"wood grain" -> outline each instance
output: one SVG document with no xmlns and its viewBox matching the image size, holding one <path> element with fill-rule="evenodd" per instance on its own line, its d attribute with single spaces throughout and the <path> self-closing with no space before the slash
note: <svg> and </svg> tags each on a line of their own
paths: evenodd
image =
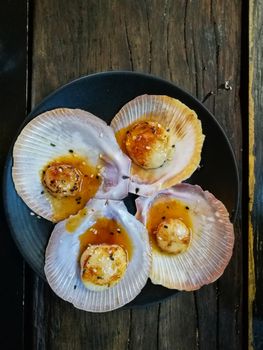
<svg viewBox="0 0 263 350">
<path fill-rule="evenodd" d="M 26 0 L 1 3 L 0 20 L 0 109 L 1 113 L 0 118 L 0 183 L 2 184 L 4 166 L 8 150 L 16 134 L 18 128 L 25 117 L 27 105 L 27 24 L 27 2 Z M 0 298 L 0 306 L 1 310 L 0 319 L 0 349 L 22 349 L 23 344 L 24 300 L 23 288 L 24 284 L 24 262 L 13 241 L 6 220 L 4 213 L 5 204 L 2 198 L 2 187 L 1 187 L 0 210 L 0 273 L 1 277 Z"/>
<path fill-rule="evenodd" d="M 249 18 L 250 22 L 249 41 L 249 116 L 250 129 L 249 138 L 250 143 L 249 156 L 250 160 L 249 165 L 249 189 L 250 203 L 249 207 L 250 211 L 249 244 L 249 336 L 249 343 L 250 349 L 263 349 L 263 306 L 262 302 L 263 288 L 262 274 L 263 272 L 263 261 L 262 257 L 263 249 L 262 218 L 262 185 L 263 181 L 262 174 L 262 161 L 263 147 L 262 132 L 263 128 L 262 117 L 263 100 L 262 89 L 262 75 L 263 71 L 262 64 L 263 59 L 262 50 L 262 30 L 263 18 L 262 1 L 250 1 L 250 11 Z"/>
<path fill-rule="evenodd" d="M 201 100 L 210 92 L 215 93 L 205 101 L 205 105 L 216 117 L 228 135 L 236 156 L 241 175 L 241 154 L 242 140 L 239 92 L 240 84 L 241 2 L 237 0 L 231 1 L 202 0 L 198 1 L 105 1 L 65 1 L 39 0 L 34 2 L 33 27 L 32 106 L 39 102 L 42 98 L 59 86 L 78 76 L 100 71 L 123 69 L 151 73 L 167 79 L 186 89 Z M 222 278 L 217 282 L 194 293 L 182 293 L 171 299 L 150 307 L 136 310 L 119 310 L 103 315 L 96 315 L 79 311 L 59 299 L 51 292 L 49 287 L 35 276 L 32 322 L 34 326 L 33 341 L 34 349 L 126 349 L 240 349 L 242 342 L 242 256 L 241 217 L 240 213 L 235 226 L 236 242 L 233 257 Z M 224 89 L 227 80 L 233 89 Z"/>
</svg>

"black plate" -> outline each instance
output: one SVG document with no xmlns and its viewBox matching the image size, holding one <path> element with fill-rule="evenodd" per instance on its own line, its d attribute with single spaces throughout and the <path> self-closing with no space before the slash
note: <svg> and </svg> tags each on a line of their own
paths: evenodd
<svg viewBox="0 0 263 350">
<path fill-rule="evenodd" d="M 113 117 L 125 103 L 142 94 L 162 94 L 177 98 L 194 110 L 202 122 L 203 132 L 206 136 L 202 153 L 201 168 L 192 175 L 188 182 L 199 185 L 204 189 L 211 191 L 214 195 L 224 203 L 234 220 L 237 210 L 239 194 L 239 183 L 236 163 L 229 143 L 223 130 L 215 119 L 199 101 L 181 89 L 166 81 L 152 76 L 131 72 L 106 72 L 80 78 L 62 87 L 43 100 L 27 117 L 20 130 L 34 117 L 43 112 L 57 107 L 80 108 L 91 112 L 109 123 Z M 11 174 L 12 160 L 12 147 L 8 156 L 4 174 L 4 184 L 3 191 L 5 203 L 6 213 L 12 235 L 22 255 L 35 272 L 44 279 L 44 255 L 49 236 L 53 228 L 53 224 L 32 214 L 30 209 L 23 202 L 17 194 L 14 187 Z M 140 294 L 129 304 L 137 306 L 159 301 L 177 292 L 148 282 Z M 131 213 L 135 213 L 134 195 L 130 195 L 124 201 Z"/>
</svg>

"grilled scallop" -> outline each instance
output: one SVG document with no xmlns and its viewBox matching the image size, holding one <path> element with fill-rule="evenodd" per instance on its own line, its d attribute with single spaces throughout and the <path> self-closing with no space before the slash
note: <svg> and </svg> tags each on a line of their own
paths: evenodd
<svg viewBox="0 0 263 350">
<path fill-rule="evenodd" d="M 201 123 L 196 114 L 196 113 L 178 100 L 167 96 L 151 95 L 142 95 L 127 103 L 116 115 L 111 122 L 111 126 L 114 130 L 116 138 L 123 152 L 127 154 L 132 161 L 131 176 L 129 191 L 144 196 L 149 196 L 155 192 L 172 186 L 190 177 L 197 168 L 200 162 L 201 157 L 201 153 L 204 137 L 202 130 Z"/>
<path fill-rule="evenodd" d="M 32 211 L 51 221 L 57 222 L 66 218 L 72 214 L 76 214 L 87 202 L 91 198 L 121 199 L 127 196 L 130 168 L 130 159 L 122 153 L 115 139 L 112 129 L 102 120 L 88 112 L 82 110 L 61 108 L 46 112 L 31 120 L 23 129 L 15 142 L 13 154 L 14 162 L 12 173 L 15 186 L 17 192 Z"/>
<path fill-rule="evenodd" d="M 171 151 L 169 145 L 169 137 L 168 133 L 159 123 L 153 122 L 143 121 L 135 124 L 127 133 L 125 141 L 125 148 L 127 151 L 127 153 L 134 163 L 145 169 L 155 169 L 160 167 L 164 165 L 167 160 L 168 156 Z"/>
<path fill-rule="evenodd" d="M 133 215 L 129 214 L 123 202 L 107 200 L 92 199 L 79 213 L 57 224 L 52 233 L 46 251 L 45 266 L 44 270 L 49 284 L 56 294 L 63 299 L 72 303 L 75 307 L 92 312 L 106 312 L 121 307 L 135 298 L 147 282 L 151 264 L 151 252 L 147 232 L 145 228 Z"/>
<path fill-rule="evenodd" d="M 136 217 L 146 226 L 149 235 L 153 258 L 150 276 L 151 280 L 154 284 L 160 284 L 168 288 L 188 291 L 195 290 L 206 284 L 211 283 L 220 277 L 225 269 L 232 255 L 234 240 L 233 226 L 230 222 L 228 213 L 224 205 L 210 193 L 202 190 L 198 185 L 180 184 L 159 192 L 150 197 L 140 197 L 136 199 L 137 212 Z"/>
<path fill-rule="evenodd" d="M 83 253 L 81 257 L 80 263 L 81 269 L 81 277 L 82 281 L 86 287 L 94 291 L 106 289 L 118 283 L 125 273 L 127 268 L 127 254 L 126 250 L 122 246 L 115 244 L 106 244 L 102 243 L 97 245 L 89 245 Z"/>
</svg>

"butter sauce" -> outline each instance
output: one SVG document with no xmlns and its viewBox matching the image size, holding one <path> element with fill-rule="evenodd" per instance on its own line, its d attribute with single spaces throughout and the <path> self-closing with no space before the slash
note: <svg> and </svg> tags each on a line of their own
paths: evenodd
<svg viewBox="0 0 263 350">
<path fill-rule="evenodd" d="M 80 210 L 77 214 L 69 218 L 66 223 L 66 229 L 69 233 L 73 233 L 79 226 L 82 222 L 87 214 L 87 210 L 84 206 L 84 208 Z"/>
</svg>

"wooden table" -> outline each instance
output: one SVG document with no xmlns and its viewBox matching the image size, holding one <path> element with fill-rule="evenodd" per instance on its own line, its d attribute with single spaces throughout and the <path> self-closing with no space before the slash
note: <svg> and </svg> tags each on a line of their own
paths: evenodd
<svg viewBox="0 0 263 350">
<path fill-rule="evenodd" d="M 262 193 L 262 173 L 260 168 L 262 141 L 262 98 L 260 92 L 262 71 L 260 45 L 262 23 L 261 0 L 250 1 L 250 82 L 248 80 L 247 19 L 248 7 L 246 1 L 232 0 L 183 0 L 179 1 L 159 0 L 100 0 L 96 1 L 70 0 L 14 0 L 1 3 L 0 18 L 0 111 L 1 167 L 3 167 L 6 154 L 19 125 L 34 106 L 56 88 L 77 77 L 96 72 L 121 69 L 149 73 L 167 79 L 187 90 L 205 104 L 224 128 L 232 146 L 238 163 L 240 180 L 244 174 L 243 201 L 235 225 L 235 247 L 232 259 L 224 274 L 218 281 L 195 292 L 182 292 L 169 299 L 154 305 L 137 309 L 123 309 L 104 314 L 83 313 L 55 296 L 51 290 L 24 262 L 10 236 L 2 208 L 0 213 L 1 236 L 0 253 L 1 289 L 1 322 L 0 349 L 70 349 L 101 349 L 105 350 L 132 349 L 236 349 L 247 348 L 247 306 L 250 313 L 249 344 L 258 350 L 263 348 L 262 304 L 260 297 L 263 287 L 260 277 L 262 270 L 262 236 L 260 232 Z M 247 215 L 247 186 L 248 124 L 250 128 L 249 142 L 250 160 L 250 211 L 253 216 Z M 250 224 L 249 255 L 247 251 L 247 217 Z M 248 81 L 249 86 L 249 108 L 251 123 L 248 123 Z M 251 282 L 248 294 L 246 288 L 248 274 Z M 254 173 L 258 179 L 254 185 Z M 247 266 L 248 256 L 250 260 L 249 270 Z M 253 145 L 256 141 L 255 158 Z"/>
</svg>

